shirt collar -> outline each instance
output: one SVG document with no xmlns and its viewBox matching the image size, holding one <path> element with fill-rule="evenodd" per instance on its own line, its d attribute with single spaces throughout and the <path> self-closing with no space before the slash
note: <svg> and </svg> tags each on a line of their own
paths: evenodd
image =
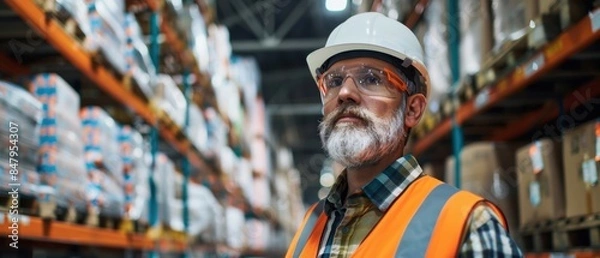
<svg viewBox="0 0 600 258">
<path fill-rule="evenodd" d="M 409 154 L 398 159 L 386 168 L 369 183 L 362 187 L 362 194 L 366 195 L 368 198 L 380 211 L 385 212 L 396 198 L 401 195 L 408 185 L 416 179 L 422 174 L 422 170 L 418 162 L 413 156 Z M 343 199 L 346 195 L 348 190 L 346 170 L 344 170 L 337 179 L 326 199 L 325 206 L 325 211 L 328 215 L 335 210 L 341 209 L 343 205 Z"/>
</svg>

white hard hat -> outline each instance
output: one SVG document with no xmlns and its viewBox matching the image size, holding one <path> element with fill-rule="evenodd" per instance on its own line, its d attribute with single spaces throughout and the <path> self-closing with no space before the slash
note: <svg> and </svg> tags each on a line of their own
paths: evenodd
<svg viewBox="0 0 600 258">
<path fill-rule="evenodd" d="M 321 67 L 328 59 L 338 54 L 350 51 L 365 50 L 386 54 L 404 61 L 404 64 L 409 64 L 418 70 L 423 78 L 426 85 L 426 97 L 430 93 L 430 82 L 428 72 L 423 62 L 423 50 L 418 40 L 412 31 L 403 24 L 380 13 L 374 12 L 366 12 L 352 16 L 344 22 L 336 27 L 329 36 L 327 41 L 325 47 L 315 50 L 307 56 L 307 62 L 313 79 L 317 82 L 317 69 Z"/>
</svg>

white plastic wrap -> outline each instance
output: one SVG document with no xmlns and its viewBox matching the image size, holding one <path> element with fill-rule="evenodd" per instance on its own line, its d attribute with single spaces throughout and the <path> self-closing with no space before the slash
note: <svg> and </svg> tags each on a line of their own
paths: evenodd
<svg viewBox="0 0 600 258">
<path fill-rule="evenodd" d="M 225 77 L 228 71 L 229 60 L 231 59 L 232 52 L 232 48 L 229 37 L 229 32 L 226 27 L 221 25 L 212 24 L 208 26 L 208 36 L 209 48 L 209 56 L 211 56 L 210 63 L 210 73 L 216 76 L 221 77 Z"/>
<path fill-rule="evenodd" d="M 146 95 L 147 99 L 154 95 L 155 78 L 156 70 L 150 56 L 149 51 L 143 40 L 143 35 L 138 23 L 133 13 L 127 13 L 125 16 L 125 32 L 127 40 L 126 49 L 127 73 L 134 79 L 141 90 Z"/>
<path fill-rule="evenodd" d="M 37 193 L 37 188 L 39 184 L 39 175 L 34 167 L 26 166 L 19 162 L 19 166 L 17 168 L 18 174 L 15 175 L 18 180 L 14 180 L 13 176 L 10 172 L 12 167 L 6 161 L 2 160 L 0 163 L 0 189 L 5 190 L 12 191 L 10 184 L 19 183 L 19 193 L 30 195 L 33 195 Z"/>
<path fill-rule="evenodd" d="M 217 212 L 213 209 L 220 206 L 215 197 L 209 189 L 202 185 L 191 183 L 188 186 L 188 197 L 190 211 L 192 211 L 190 215 L 190 224 L 189 231 L 192 236 L 199 235 L 203 233 L 207 234 L 208 229 L 215 223 Z"/>
<path fill-rule="evenodd" d="M 158 153 L 156 157 L 156 165 L 155 170 L 153 176 L 153 181 L 156 186 L 156 193 L 159 210 L 159 218 L 163 223 L 168 225 L 170 220 L 171 215 L 169 204 L 176 199 L 175 182 L 174 178 L 176 173 L 174 165 L 170 159 L 166 155 L 162 153 Z"/>
<path fill-rule="evenodd" d="M 269 243 L 269 238 L 271 237 L 270 233 L 270 226 L 269 222 L 263 220 L 253 219 L 248 219 L 245 224 L 245 228 L 247 235 L 247 246 L 252 250 L 265 250 Z"/>
<path fill-rule="evenodd" d="M 146 220 L 142 215 L 146 212 L 147 206 L 147 202 L 149 194 L 148 183 L 148 173 L 150 169 L 150 165 L 147 161 L 146 157 L 149 153 L 145 151 L 143 138 L 140 133 L 136 131 L 129 126 L 122 126 L 119 137 L 120 153 L 123 163 L 123 173 L 124 209 L 129 219 L 140 220 Z"/>
<path fill-rule="evenodd" d="M 494 48 L 498 49 L 506 42 L 519 38 L 524 35 L 528 27 L 528 22 L 526 19 L 526 5 L 524 1 L 518 0 L 492 0 L 492 4 L 494 29 Z"/>
<path fill-rule="evenodd" d="M 88 17 L 88 9 L 85 0 L 56 0 L 56 11 L 61 12 L 65 11 L 70 16 L 74 18 L 82 32 L 87 36 L 91 35 L 91 30 L 90 23 Z"/>
<path fill-rule="evenodd" d="M 41 74 L 33 77 L 31 82 L 30 89 L 35 97 L 43 104 L 43 117 L 40 132 L 40 147 L 39 151 L 40 159 L 39 169 L 41 186 L 39 186 L 41 201 L 54 198 L 60 206 L 72 205 L 81 211 L 87 207 L 86 188 L 89 184 L 83 157 L 84 147 L 82 140 L 72 136 L 82 135 L 82 126 L 78 116 L 80 99 L 78 94 L 61 78 L 55 74 Z"/>
<path fill-rule="evenodd" d="M 258 85 L 260 85 L 261 76 L 259 67 L 255 58 L 247 57 L 233 57 L 231 61 L 230 68 L 230 76 L 232 80 L 238 83 L 241 88 L 243 92 L 243 98 L 247 112 L 251 113 L 254 109 L 254 101 L 258 93 Z"/>
<path fill-rule="evenodd" d="M 423 46 L 425 55 L 424 59 L 430 75 L 431 83 L 431 88 L 429 104 L 429 108 L 433 111 L 438 107 L 441 99 L 450 89 L 451 75 L 450 66 L 448 58 L 448 53 L 447 24 L 444 19 L 446 11 L 444 1 L 431 1 L 424 14 L 424 18 L 427 23 L 427 29 L 423 38 Z"/>
<path fill-rule="evenodd" d="M 207 35 L 206 26 L 204 19 L 201 14 L 198 5 L 194 4 L 187 6 L 191 18 L 190 35 L 188 36 L 191 43 L 191 47 L 199 67 L 203 71 L 208 71 L 209 65 L 209 55 Z"/>
<path fill-rule="evenodd" d="M 206 122 L 203 114 L 201 110 L 195 104 L 191 104 L 189 108 L 189 122 L 188 126 L 186 130 L 186 134 L 194 146 L 199 150 L 203 152 L 208 148 L 208 134 Z"/>
<path fill-rule="evenodd" d="M 485 15 L 486 6 L 484 5 L 488 1 L 480 0 L 462 0 L 459 2 L 461 9 L 461 13 L 460 18 L 461 22 L 460 29 L 461 34 L 460 45 L 460 60 L 461 78 L 466 75 L 471 75 L 477 73 L 480 69 L 487 54 L 492 48 L 492 36 L 490 32 L 491 26 L 491 18 Z"/>
<path fill-rule="evenodd" d="M 100 49 L 109 62 L 116 70 L 122 74 L 127 73 L 127 66 L 126 61 L 123 57 L 126 52 L 125 46 L 126 42 L 126 38 L 124 28 L 124 0 L 89 0 L 88 5 L 88 15 L 91 26 L 92 34 L 92 41 L 88 46 L 90 50 L 94 51 Z"/>
<path fill-rule="evenodd" d="M 240 161 L 239 167 L 237 175 L 234 179 L 240 187 L 241 188 L 244 195 L 244 196 L 248 197 L 253 195 L 254 193 L 254 187 L 253 180 L 252 167 L 251 163 L 248 159 L 244 158 L 243 157 Z"/>
<path fill-rule="evenodd" d="M 244 246 L 245 241 L 246 241 L 244 233 L 244 229 L 245 221 L 244 212 L 237 208 L 231 206 L 227 206 L 225 210 L 226 212 L 227 237 L 227 242 L 228 246 L 237 250 L 241 250 Z"/>
<path fill-rule="evenodd" d="M 253 185 L 254 192 L 250 197 L 249 195 L 251 206 L 265 209 L 263 208 L 268 208 L 271 203 L 271 193 L 269 185 L 268 179 L 264 177 L 254 178 Z"/>
<path fill-rule="evenodd" d="M 39 135 L 43 112 L 41 103 L 28 92 L 16 85 L 6 82 L 0 81 L 0 125 L 3 125 L 0 129 L 0 145 L 7 148 L 0 148 L 0 156 L 5 157 L 9 157 L 10 150 L 9 146 L 17 146 L 18 161 L 20 167 L 28 166 L 34 168 L 37 166 L 38 158 L 37 151 L 39 147 Z M 8 187 L 4 183 L 1 187 Z"/>
<path fill-rule="evenodd" d="M 226 115 L 230 120 L 236 128 L 242 127 L 244 115 L 241 105 L 241 101 L 240 90 L 236 83 L 230 80 L 225 80 L 220 84 L 213 84 L 213 87 L 219 107 L 220 111 Z"/>
<path fill-rule="evenodd" d="M 102 108 L 94 106 L 82 108 L 80 115 L 83 127 L 83 141 L 85 145 L 86 154 L 85 155 L 89 173 L 93 170 L 102 170 L 108 173 L 117 183 L 122 184 L 122 177 L 123 165 L 119 150 L 118 140 L 120 132 L 120 127 Z"/>
<path fill-rule="evenodd" d="M 33 77 L 31 81 L 30 89 L 35 97 L 45 105 L 51 104 L 48 111 L 53 117 L 55 113 L 59 112 L 65 115 L 65 117 L 78 117 L 80 106 L 80 98 L 76 91 L 57 74 L 38 74 Z"/>
<path fill-rule="evenodd" d="M 208 153 L 217 151 L 223 146 L 227 145 L 228 141 L 227 137 L 228 129 L 224 122 L 214 108 L 209 107 L 204 110 L 204 114 L 207 124 L 208 140 L 207 145 Z"/>
<path fill-rule="evenodd" d="M 175 82 L 170 76 L 163 74 L 159 74 L 157 80 L 157 85 L 155 97 L 155 102 L 157 106 L 165 112 L 172 119 L 174 123 L 181 127 L 184 125 L 185 120 L 186 100 L 184 95 Z"/>
</svg>

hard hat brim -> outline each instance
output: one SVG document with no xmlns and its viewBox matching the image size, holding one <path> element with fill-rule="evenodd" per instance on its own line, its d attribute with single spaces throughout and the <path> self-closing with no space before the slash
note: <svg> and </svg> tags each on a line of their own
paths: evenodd
<svg viewBox="0 0 600 258">
<path fill-rule="evenodd" d="M 372 44 L 360 43 L 347 43 L 345 44 L 339 44 L 318 49 L 309 54 L 306 59 L 312 77 L 316 84 L 317 83 L 316 70 L 323 65 L 324 62 L 335 55 L 350 51 L 359 50 L 364 50 L 378 52 L 395 57 L 401 60 L 405 60 L 407 56 L 391 49 Z M 425 80 L 428 96 L 430 91 L 430 84 L 429 75 L 424 64 L 417 60 L 411 58 L 412 62 L 412 66 L 416 68 Z"/>
</svg>

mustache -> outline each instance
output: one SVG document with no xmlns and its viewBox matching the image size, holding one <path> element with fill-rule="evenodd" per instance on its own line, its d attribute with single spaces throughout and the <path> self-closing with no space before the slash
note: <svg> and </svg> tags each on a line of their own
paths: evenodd
<svg viewBox="0 0 600 258">
<path fill-rule="evenodd" d="M 369 123 L 369 118 L 368 116 L 363 109 L 356 105 L 350 104 L 346 104 L 344 105 L 339 107 L 330 114 L 324 118 L 322 124 L 329 126 L 335 122 L 336 121 L 345 116 L 353 116 L 358 118 L 364 121 L 365 122 Z"/>
</svg>

